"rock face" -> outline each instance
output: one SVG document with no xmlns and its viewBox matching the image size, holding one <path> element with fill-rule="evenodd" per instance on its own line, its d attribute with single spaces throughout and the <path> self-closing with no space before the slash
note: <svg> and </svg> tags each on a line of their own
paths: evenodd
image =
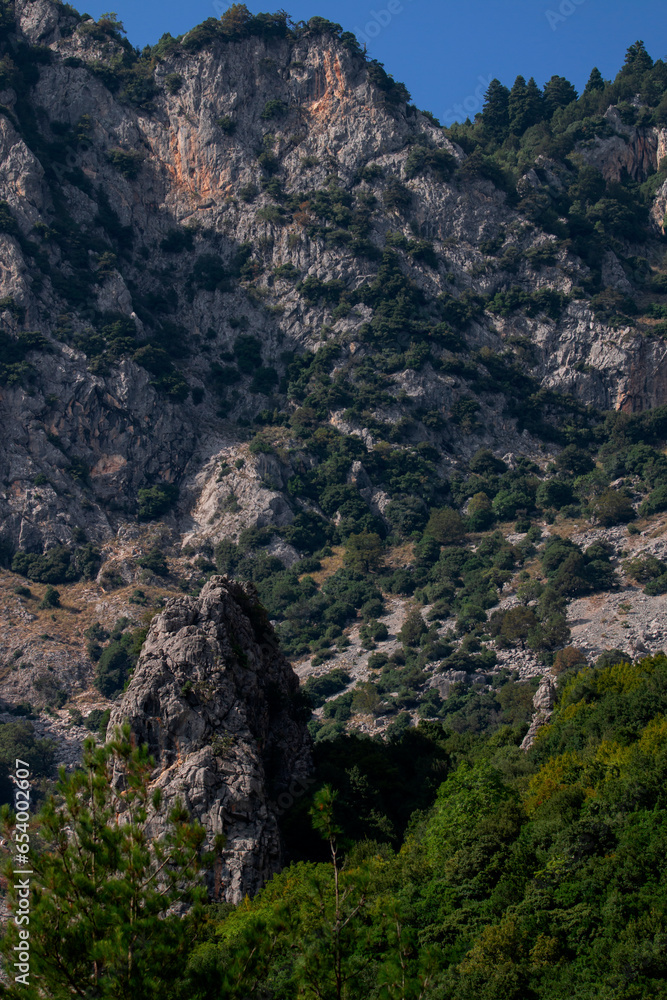
<svg viewBox="0 0 667 1000">
<path fill-rule="evenodd" d="M 378 254 L 391 230 L 432 240 L 438 267 L 414 264 L 414 280 L 428 298 L 449 291 L 492 294 L 513 284 L 530 291 L 549 287 L 567 294 L 584 283 L 590 269 L 569 250 L 533 227 L 487 179 L 452 184 L 406 168 L 416 138 L 465 162 L 466 154 L 405 100 L 389 101 L 362 56 L 330 35 L 313 32 L 296 39 L 253 37 L 196 46 L 167 46 L 144 82 L 152 92 L 147 100 L 130 100 L 109 67 L 124 59 L 121 41 L 64 5 L 46 0 L 14 0 L 12 44 L 41 46 L 33 81 L 21 93 L 9 86 L 0 95 L 0 201 L 6 201 L 19 229 L 0 231 L 0 319 L 11 336 L 37 329 L 48 339 L 49 351 L 30 355 L 31 384 L 8 383 L 0 389 L 0 417 L 4 431 L 0 464 L 0 544 L 32 551 L 70 542 L 78 526 L 100 545 L 136 515 L 140 488 L 179 483 L 178 531 L 188 544 L 219 541 L 255 524 L 286 524 L 292 516 L 278 469 L 236 472 L 220 483 L 217 469 L 239 443 L 239 431 L 223 418 L 248 420 L 283 401 L 251 387 L 253 372 L 240 374 L 222 409 L 210 387 L 210 373 L 232 349 L 240 327 L 262 343 L 262 365 L 284 375 L 283 354 L 315 349 L 332 313 L 320 299 L 300 296 L 294 277 L 359 286 L 374 269 L 370 257 L 351 253 L 345 244 L 316 236 L 312 193 L 334 183 L 369 214 L 368 242 Z M 558 320 L 480 317 L 467 334 L 471 349 L 502 352 L 519 337 L 531 339 L 533 377 L 597 406 L 638 410 L 667 401 L 667 357 L 663 340 L 606 328 L 582 300 L 573 300 Z M 606 176 L 644 177 L 665 155 L 665 129 L 626 127 L 613 107 L 607 114 L 610 134 L 582 151 Z M 391 404 L 375 416 L 397 423 L 405 414 L 405 404 L 446 416 L 467 391 L 460 378 L 425 367 L 392 375 Z M 518 451 L 523 443 L 499 401 L 483 400 L 479 425 L 489 430 L 473 439 L 432 428 L 426 437 L 442 449 L 471 454 L 481 444 Z M 188 387 L 202 397 L 199 403 L 156 390 L 155 372 L 137 364 L 136 350 L 176 335 L 184 349 L 178 365 Z M 95 353 L 100 331 L 122 323 L 131 347 L 101 360 Z M 341 365 L 355 352 L 354 333 L 369 317 L 362 306 L 334 324 L 350 341 Z M 542 182 L 533 169 L 523 181 L 540 194 L 563 187 L 556 168 L 545 160 Z M 410 217 L 387 205 L 387 183 L 401 183 L 410 202 Z M 498 238 L 515 262 L 509 271 L 479 248 Z M 552 243 L 554 260 L 535 272 L 524 255 Z M 621 267 L 611 261 L 604 278 L 613 289 L 627 287 Z M 373 443 L 367 427 L 346 425 L 334 410 L 326 420 Z M 284 195 L 303 195 L 302 207 L 290 215 L 279 204 Z M 656 228 L 662 223 L 666 196 L 661 188 L 652 211 Z M 89 472 L 85 480 L 70 475 L 82 462 Z M 238 275 L 238 252 L 246 253 L 245 274 Z M 285 481 L 299 470 L 284 468 Z M 34 478 L 49 480 L 35 491 Z"/>
<path fill-rule="evenodd" d="M 533 705 L 535 712 L 528 731 L 521 744 L 521 749 L 528 749 L 532 745 L 539 730 L 550 719 L 556 700 L 556 686 L 552 677 L 545 675 L 542 679 L 533 699 Z"/>
<path fill-rule="evenodd" d="M 664 155 L 664 129 L 640 129 L 623 124 L 618 108 L 610 107 L 604 116 L 614 134 L 607 137 L 597 137 L 581 152 L 585 160 L 600 170 L 606 180 L 619 181 L 626 174 L 636 180 L 643 181 Z"/>
<path fill-rule="evenodd" d="M 219 833 L 226 837 L 226 845 L 212 878 L 211 891 L 220 898 L 235 902 L 258 891 L 266 879 L 280 867 L 281 851 L 276 818 L 283 797 L 293 798 L 309 785 L 310 738 L 299 708 L 298 679 L 279 650 L 271 628 L 250 587 L 245 587 L 214 576 L 198 598 L 175 598 L 153 622 L 131 683 L 111 716 L 109 733 L 127 721 L 136 740 L 148 747 L 156 762 L 155 787 L 161 789 L 166 804 L 180 800 L 206 828 L 209 849 Z M 153 819 L 154 834 L 159 835 L 161 826 Z"/>
</svg>

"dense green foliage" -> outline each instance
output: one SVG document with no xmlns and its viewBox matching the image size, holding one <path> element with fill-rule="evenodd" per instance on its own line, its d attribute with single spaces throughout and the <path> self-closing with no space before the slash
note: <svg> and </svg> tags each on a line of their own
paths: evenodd
<svg viewBox="0 0 667 1000">
<path fill-rule="evenodd" d="M 307 997 L 446 1000 L 599 997 L 603 1000 L 650 1000 L 665 996 L 665 871 L 667 658 L 663 654 L 632 664 L 618 662 L 563 674 L 555 713 L 529 752 L 517 748 L 524 726 L 503 725 L 491 736 L 455 732 L 445 724 L 423 723 L 388 742 L 354 735 L 316 745 L 317 790 L 298 801 L 285 819 L 292 863 L 255 898 L 235 907 L 198 906 L 186 919 L 162 915 L 169 903 L 146 879 L 165 851 L 178 851 L 170 868 L 170 892 L 182 892 L 196 866 L 197 833 L 175 816 L 177 840 L 167 844 L 144 839 L 138 826 L 116 825 L 106 771 L 109 752 L 87 750 L 86 771 L 61 780 L 61 805 L 51 801 L 39 817 L 39 850 L 30 855 L 40 888 L 33 897 L 31 921 L 32 972 L 47 995 L 57 997 L 70 972 L 86 982 L 98 960 L 98 990 L 110 998 L 136 995 L 198 1000 Z M 127 746 L 121 754 L 137 824 L 147 806 L 148 761 Z M 11 933 L 4 939 L 7 956 L 15 940 Z"/>
<path fill-rule="evenodd" d="M 420 996 L 431 998 L 487 996 L 491 1000 L 580 997 L 649 998 L 664 996 L 665 962 L 664 862 L 667 660 L 662 655 L 642 662 L 585 670 L 565 682 L 553 721 L 529 753 L 518 751 L 516 730 L 506 727 L 491 737 L 471 738 L 431 724 L 407 732 L 398 744 L 387 746 L 350 737 L 344 744 L 322 744 L 317 773 L 334 790 L 328 794 L 340 844 L 345 844 L 344 884 L 358 906 L 355 935 L 342 948 L 341 968 L 358 973 L 339 995 L 346 997 Z M 335 893 L 335 883 L 314 839 L 307 848 L 320 864 L 300 860 L 276 878 L 249 908 L 241 908 L 222 921 L 213 942 L 198 951 L 214 976 L 213 948 L 219 949 L 220 968 L 230 947 L 249 947 L 256 920 L 275 921 L 276 944 L 266 960 L 257 995 L 292 997 L 307 995 L 307 959 L 317 947 L 323 976 L 336 967 L 324 934 L 316 946 L 313 921 L 319 900 Z M 387 993 L 383 983 L 396 946 L 384 922 L 391 913 L 411 945 L 404 953 L 405 992 Z M 408 827 L 396 811 L 418 809 Z M 299 915 L 285 922 L 283 907 Z M 216 996 L 200 984 L 200 997 Z M 317 896 L 310 885 L 320 879 Z M 391 842 L 404 844 L 395 854 Z"/>
<path fill-rule="evenodd" d="M 75 581 L 81 578 L 90 579 L 96 574 L 100 564 L 100 553 L 91 543 L 85 543 L 74 550 L 61 546 L 56 546 L 41 554 L 18 552 L 14 557 L 11 565 L 12 571 L 34 581 L 49 584 L 59 584 Z"/>
<path fill-rule="evenodd" d="M 650 180 L 643 188 L 628 178 L 606 184 L 601 174 L 575 154 L 575 143 L 613 134 L 612 125 L 604 116 L 610 105 L 617 105 L 623 125 L 647 126 L 663 124 L 667 102 L 667 67 L 662 59 L 654 63 L 641 41 L 629 47 L 624 65 L 613 81 L 604 81 L 595 68 L 581 97 L 565 77 L 553 76 L 541 91 L 534 81 L 518 76 L 510 91 L 495 79 L 489 84 L 482 113 L 473 124 L 469 121 L 452 126 L 448 134 L 470 154 L 482 163 L 492 164 L 499 178 L 503 178 L 523 214 L 560 240 L 567 240 L 592 267 L 598 268 L 603 250 L 623 239 L 641 242 L 646 239 L 647 198 L 654 188 Z M 515 190 L 516 181 L 541 155 L 566 168 L 558 175 L 566 182 L 556 189 L 542 169 L 537 171 L 541 187 Z M 638 108 L 631 103 L 638 94 L 642 105 Z"/>
</svg>

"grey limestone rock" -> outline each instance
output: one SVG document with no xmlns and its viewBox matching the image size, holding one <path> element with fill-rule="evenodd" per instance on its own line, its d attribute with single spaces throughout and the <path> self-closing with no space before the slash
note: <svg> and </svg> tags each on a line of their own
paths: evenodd
<svg viewBox="0 0 667 1000">
<path fill-rule="evenodd" d="M 199 596 L 174 598 L 153 622 L 128 689 L 111 714 L 109 734 L 127 722 L 136 741 L 147 745 L 155 760 L 154 782 L 167 805 L 180 800 L 206 829 L 209 849 L 219 833 L 227 839 L 215 875 L 215 888 L 220 896 L 235 902 L 256 891 L 280 866 L 281 848 L 276 816 L 284 796 L 294 798 L 307 786 L 310 767 L 310 737 L 299 709 L 298 678 L 280 652 L 271 627 L 251 588 L 213 576 Z M 149 820 L 154 835 L 162 833 L 159 820 Z"/>
<path fill-rule="evenodd" d="M 552 676 L 544 675 L 533 699 L 533 706 L 535 710 L 529 729 L 521 744 L 521 749 L 528 749 L 533 743 L 538 732 L 548 721 L 552 713 L 556 698 L 556 686 Z"/>
</svg>

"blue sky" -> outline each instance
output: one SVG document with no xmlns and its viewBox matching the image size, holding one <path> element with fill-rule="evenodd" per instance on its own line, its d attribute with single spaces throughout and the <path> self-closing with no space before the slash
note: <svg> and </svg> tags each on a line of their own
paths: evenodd
<svg viewBox="0 0 667 1000">
<path fill-rule="evenodd" d="M 510 86 L 517 74 L 534 76 L 541 85 L 555 73 L 566 76 L 581 90 L 595 64 L 606 78 L 613 77 L 622 63 L 628 45 L 641 38 L 654 58 L 667 58 L 667 5 L 664 0 L 462 0 L 361 0 L 357 3 L 350 0 L 277 0 L 274 5 L 262 0 L 261 5 L 247 3 L 253 13 L 285 7 L 296 21 L 319 15 L 338 22 L 367 42 L 369 54 L 383 62 L 388 72 L 406 84 L 416 104 L 438 116 L 445 124 L 480 109 L 481 93 L 492 76 Z M 139 46 L 155 43 L 164 32 L 179 34 L 227 8 L 225 0 L 140 0 L 105 0 L 99 3 L 88 0 L 85 10 L 96 19 L 112 6 L 125 25 L 130 42 Z"/>
</svg>

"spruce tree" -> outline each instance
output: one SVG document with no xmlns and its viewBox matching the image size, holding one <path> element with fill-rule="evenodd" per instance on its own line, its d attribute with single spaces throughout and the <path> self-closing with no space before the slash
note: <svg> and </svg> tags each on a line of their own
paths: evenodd
<svg viewBox="0 0 667 1000">
<path fill-rule="evenodd" d="M 482 118 L 483 128 L 486 135 L 500 143 L 502 143 L 509 133 L 509 90 L 496 79 L 492 79 L 485 94 L 485 101 L 483 107 Z"/>
<path fill-rule="evenodd" d="M 526 90 L 526 83 L 525 79 L 522 75 L 518 75 L 515 80 L 509 94 L 508 105 L 510 132 L 516 135 L 522 135 L 525 130 L 524 122 Z"/>
</svg>

